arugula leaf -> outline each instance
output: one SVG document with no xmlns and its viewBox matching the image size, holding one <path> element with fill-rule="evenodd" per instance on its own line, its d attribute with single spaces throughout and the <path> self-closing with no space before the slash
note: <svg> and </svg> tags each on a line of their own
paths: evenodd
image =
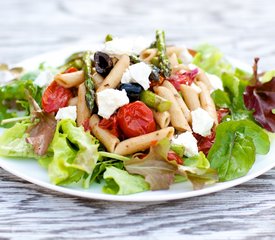
<svg viewBox="0 0 275 240">
<path fill-rule="evenodd" d="M 115 167 L 111 166 L 112 167 L 107 167 L 105 172 L 104 175 L 103 174 L 106 183 L 103 189 L 104 192 L 110 194 L 126 195 L 145 191 L 149 190 L 149 185 L 144 179 L 144 178 L 138 175 L 132 175 L 127 172 L 127 171 L 119 169 Z"/>
<path fill-rule="evenodd" d="M 153 190 L 168 189 L 171 184 L 174 180 L 174 176 L 178 168 L 177 165 L 167 160 L 167 155 L 170 148 L 170 144 L 168 139 L 164 139 L 155 145 L 150 148 L 150 152 L 145 158 L 141 159 L 135 156 L 130 160 L 125 162 L 125 167 L 128 172 L 133 174 L 137 174 L 141 175 L 145 177 L 145 181 L 150 184 L 150 189 Z"/>
<path fill-rule="evenodd" d="M 226 181 L 234 179 L 245 175 L 249 170 L 252 166 L 255 160 L 255 153 L 266 154 L 269 150 L 270 146 L 270 142 L 267 134 L 257 125 L 253 122 L 249 120 L 241 120 L 237 121 L 232 121 L 224 122 L 219 125 L 216 130 L 216 138 L 214 143 L 209 152 L 208 157 L 212 168 L 216 169 L 218 172 L 220 181 Z"/>
</svg>

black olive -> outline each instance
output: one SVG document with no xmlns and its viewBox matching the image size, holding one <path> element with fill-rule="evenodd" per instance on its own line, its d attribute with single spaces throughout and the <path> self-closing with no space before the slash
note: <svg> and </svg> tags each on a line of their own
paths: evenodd
<svg viewBox="0 0 275 240">
<path fill-rule="evenodd" d="M 141 91 L 143 90 L 143 87 L 137 83 L 124 83 L 126 84 L 121 84 L 119 88 L 119 90 L 123 90 L 123 88 L 126 92 L 128 97 L 131 102 L 138 100 L 139 100 Z"/>
<path fill-rule="evenodd" d="M 95 68 L 97 72 L 98 73 L 102 75 L 104 77 L 106 77 L 109 73 L 113 67 L 113 63 L 111 57 L 110 57 L 106 54 L 102 52 L 98 51 L 94 54 L 94 56 Z"/>
<path fill-rule="evenodd" d="M 153 66 L 152 69 L 151 74 L 149 76 L 149 80 L 151 81 L 158 82 L 160 78 L 160 69 L 155 66 Z"/>
</svg>

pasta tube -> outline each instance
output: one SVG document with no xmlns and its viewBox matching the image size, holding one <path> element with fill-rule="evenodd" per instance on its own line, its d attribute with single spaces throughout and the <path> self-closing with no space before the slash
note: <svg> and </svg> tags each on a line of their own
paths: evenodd
<svg viewBox="0 0 275 240">
<path fill-rule="evenodd" d="M 169 126 L 170 120 L 170 115 L 168 111 L 162 112 L 158 112 L 154 110 L 153 111 L 153 115 L 157 123 L 160 127 L 161 128 L 165 128 Z"/>
<path fill-rule="evenodd" d="M 97 92 L 99 92 L 105 89 L 110 88 L 116 88 L 119 84 L 123 75 L 123 74 L 130 64 L 130 60 L 129 56 L 125 55 L 123 55 L 116 64 L 111 71 L 104 80 L 97 90 Z"/>
<path fill-rule="evenodd" d="M 77 110 L 77 125 L 79 126 L 83 125 L 84 121 L 90 117 L 90 111 L 86 104 L 86 100 L 85 98 L 86 92 L 86 88 L 84 83 L 83 83 L 79 85 L 78 92 Z"/>
<path fill-rule="evenodd" d="M 190 111 L 185 103 L 183 99 L 173 85 L 173 84 L 166 80 L 165 80 L 162 85 L 163 86 L 170 90 L 174 95 L 174 96 L 176 99 L 186 119 L 190 124 L 191 122 L 191 116 Z"/>
<path fill-rule="evenodd" d="M 131 154 L 148 149 L 152 144 L 152 142 L 158 141 L 164 138 L 168 138 L 171 139 L 174 134 L 174 128 L 172 127 L 168 127 L 157 131 L 136 137 L 125 140 L 119 143 L 118 144 L 115 149 L 114 153 L 122 155 L 127 155 Z"/>
<path fill-rule="evenodd" d="M 84 82 L 84 75 L 83 71 L 76 71 L 76 72 L 60 74 L 60 73 L 55 75 L 54 80 L 60 85 L 66 88 L 76 87 L 77 86 Z"/>
<path fill-rule="evenodd" d="M 199 95 L 198 94 L 193 88 L 187 85 L 183 84 L 181 84 L 180 89 L 184 99 L 186 103 L 186 104 L 191 111 L 195 110 L 200 107 Z"/>
<path fill-rule="evenodd" d="M 109 152 L 114 152 L 115 149 L 117 145 L 120 141 L 117 137 L 110 133 L 109 131 L 99 127 L 98 125 L 100 121 L 98 116 L 95 114 L 93 114 L 90 119 L 89 121 L 89 125 L 91 129 L 92 133 L 105 147 Z"/>
<path fill-rule="evenodd" d="M 172 126 L 176 129 L 180 131 L 191 131 L 191 129 L 177 101 L 175 97 L 172 92 L 168 89 L 162 86 L 158 86 L 160 87 L 155 87 L 154 90 L 156 94 L 172 102 L 172 104 L 169 110 L 171 121 Z"/>
<path fill-rule="evenodd" d="M 216 110 L 215 105 L 212 98 L 211 97 L 210 93 L 205 83 L 201 82 L 197 82 L 197 84 L 201 89 L 202 90 L 199 96 L 200 98 L 201 105 L 203 109 L 207 111 L 210 116 L 214 119 L 215 125 L 219 124 L 218 123 L 217 113 Z"/>
</svg>

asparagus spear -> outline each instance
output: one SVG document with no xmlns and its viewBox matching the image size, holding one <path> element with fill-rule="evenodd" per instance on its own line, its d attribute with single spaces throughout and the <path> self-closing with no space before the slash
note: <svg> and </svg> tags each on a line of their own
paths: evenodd
<svg viewBox="0 0 275 240">
<path fill-rule="evenodd" d="M 166 78 L 170 76 L 171 72 L 170 64 L 168 59 L 166 55 L 166 48 L 165 39 L 165 35 L 164 31 L 158 30 L 156 32 L 156 42 L 157 52 L 157 56 L 159 59 L 159 67 L 161 71 L 161 72 Z"/>
<path fill-rule="evenodd" d="M 84 53 L 83 60 L 84 65 L 83 66 L 85 81 L 86 93 L 85 97 L 87 106 L 90 110 L 91 112 L 93 111 L 95 98 L 94 83 L 92 76 L 93 72 L 92 67 L 91 57 L 91 53 L 88 51 Z"/>
<path fill-rule="evenodd" d="M 171 106 L 172 103 L 169 101 L 157 95 L 150 91 L 146 90 L 147 91 L 142 91 L 140 96 L 140 100 L 146 104 L 147 106 L 152 108 L 159 112 L 163 112 L 169 110 Z"/>
</svg>

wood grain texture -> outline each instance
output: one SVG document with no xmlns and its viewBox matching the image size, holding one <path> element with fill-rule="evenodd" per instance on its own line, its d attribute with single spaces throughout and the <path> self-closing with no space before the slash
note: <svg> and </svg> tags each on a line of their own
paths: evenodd
<svg viewBox="0 0 275 240">
<path fill-rule="evenodd" d="M 179 43 L 183 42 L 188 46 L 194 46 L 201 42 L 207 42 L 217 45 L 227 54 L 251 63 L 254 56 L 262 57 L 261 68 L 266 69 L 275 68 L 275 33 L 274 0 L 254 0 L 208 1 L 204 0 L 190 1 L 175 0 L 171 2 L 154 0 L 150 1 L 108 0 L 93 1 L 83 0 L 49 0 L 45 1 L 25 0 L 0 0 L 0 62 L 14 63 L 37 54 L 62 48 L 82 40 L 96 41 L 103 39 L 106 33 L 121 35 L 139 35 L 152 36 L 155 28 L 165 28 L 169 42 Z M 205 196 L 168 202 L 154 203 L 125 203 L 88 200 L 67 196 L 43 189 L 20 179 L 0 169 L 0 239 L 112 239 L 116 240 L 127 239 L 192 239 L 275 239 L 275 169 L 245 184 L 217 193 Z"/>
</svg>

